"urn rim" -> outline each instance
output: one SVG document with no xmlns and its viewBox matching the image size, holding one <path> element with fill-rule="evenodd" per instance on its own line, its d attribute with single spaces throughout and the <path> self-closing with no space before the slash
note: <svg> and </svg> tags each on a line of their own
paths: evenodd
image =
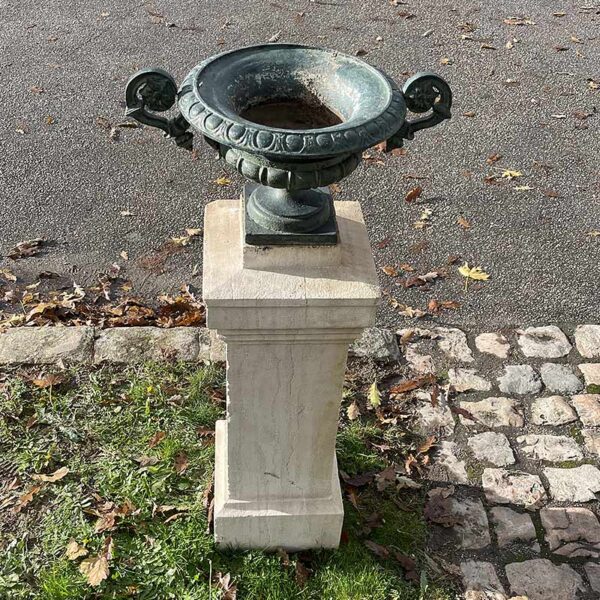
<svg viewBox="0 0 600 600">
<path fill-rule="evenodd" d="M 192 69 L 178 89 L 178 108 L 190 125 L 208 138 L 222 145 L 244 151 L 276 158 L 316 158 L 359 152 L 389 138 L 401 128 L 406 116 L 406 105 L 401 91 L 386 74 L 359 58 L 324 48 L 295 44 L 276 44 L 271 43 L 245 47 L 221 53 L 202 62 Z M 318 96 L 325 95 L 326 101 L 320 98 L 326 106 L 339 114 L 347 111 L 339 125 L 309 129 L 288 129 L 269 126 L 247 120 L 238 114 L 243 111 L 234 103 L 244 101 L 253 77 L 260 82 L 263 71 L 257 76 L 257 70 L 271 68 L 274 64 L 272 77 L 282 77 L 289 65 L 306 68 L 302 72 L 313 87 L 310 91 Z M 293 77 L 283 80 L 285 84 L 298 85 L 299 77 L 296 71 Z"/>
</svg>

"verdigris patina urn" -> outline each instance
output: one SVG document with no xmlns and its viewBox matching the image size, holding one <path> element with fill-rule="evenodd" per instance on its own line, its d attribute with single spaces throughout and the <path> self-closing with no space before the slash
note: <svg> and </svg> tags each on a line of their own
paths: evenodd
<svg viewBox="0 0 600 600">
<path fill-rule="evenodd" d="M 417 73 L 406 82 L 402 90 L 383 72 L 359 59 L 332 50 L 291 44 L 267 44 L 238 49 L 209 58 L 195 67 L 178 88 L 173 78 L 161 69 L 144 69 L 131 76 L 126 89 L 127 115 L 145 124 L 160 128 L 181 147 L 191 150 L 193 141 L 190 129 L 200 132 L 228 163 L 253 182 L 245 186 L 245 242 L 254 245 L 316 245 L 337 243 L 338 237 L 333 201 L 327 187 L 355 171 L 365 149 L 384 141 L 386 152 L 402 146 L 404 139 L 412 139 L 416 131 L 433 126 L 450 117 L 452 94 L 448 85 L 440 76 L 425 72 Z M 171 109 L 176 101 L 179 114 L 169 120 L 151 113 Z M 406 120 L 407 111 L 431 114 L 414 120 Z"/>
</svg>

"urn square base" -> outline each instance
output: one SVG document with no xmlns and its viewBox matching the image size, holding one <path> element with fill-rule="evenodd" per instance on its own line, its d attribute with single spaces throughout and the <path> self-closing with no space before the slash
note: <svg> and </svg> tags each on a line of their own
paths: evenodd
<svg viewBox="0 0 600 600">
<path fill-rule="evenodd" d="M 247 210 L 247 200 L 259 184 L 247 183 L 243 187 L 242 201 L 244 205 L 244 229 L 245 243 L 254 246 L 308 246 L 313 245 L 320 246 L 335 245 L 338 241 L 338 229 L 334 203 L 328 188 L 317 188 L 323 195 L 324 201 L 330 204 L 330 216 L 326 223 L 314 231 L 304 233 L 288 232 L 276 232 L 261 226 L 252 219 Z"/>
<path fill-rule="evenodd" d="M 263 549 L 283 548 L 287 551 L 296 551 L 314 548 L 338 548 L 343 522 L 343 507 L 337 467 L 337 461 L 334 456 L 331 483 L 331 496 L 323 498 L 279 498 L 275 496 L 255 501 L 239 501 L 228 497 L 227 483 L 227 421 L 221 420 L 216 423 L 216 453 L 215 476 L 214 533 L 217 546 L 247 549 L 257 548 L 257 540 L 264 540 Z"/>
</svg>

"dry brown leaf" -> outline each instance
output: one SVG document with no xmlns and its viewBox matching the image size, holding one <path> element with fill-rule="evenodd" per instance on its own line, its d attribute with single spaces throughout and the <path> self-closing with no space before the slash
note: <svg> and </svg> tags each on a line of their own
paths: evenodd
<svg viewBox="0 0 600 600">
<path fill-rule="evenodd" d="M 166 433 L 163 431 L 158 431 L 153 435 L 148 444 L 150 448 L 152 448 L 159 444 L 166 436 Z"/>
<path fill-rule="evenodd" d="M 436 442 L 436 436 L 429 436 L 417 449 L 417 455 L 424 454 L 426 454 Z"/>
<path fill-rule="evenodd" d="M 26 492 L 19 497 L 17 504 L 13 507 L 12 512 L 16 514 L 20 513 L 29 503 L 31 503 L 34 497 L 42 488 L 42 486 L 34 486 Z"/>
<path fill-rule="evenodd" d="M 187 469 L 189 465 L 189 460 L 186 454 L 182 452 L 177 455 L 175 459 L 174 467 L 177 474 L 182 475 Z"/>
<path fill-rule="evenodd" d="M 84 547 L 78 544 L 74 538 L 71 538 L 68 543 L 65 554 L 69 560 L 75 560 L 78 558 L 83 557 L 88 555 L 88 550 Z"/>
<path fill-rule="evenodd" d="M 380 558 L 387 558 L 390 553 L 388 549 L 384 546 L 370 540 L 363 542 L 367 548 L 377 556 Z"/>
<path fill-rule="evenodd" d="M 409 191 L 406 195 L 404 200 L 408 203 L 414 202 L 415 201 L 422 195 L 423 189 L 421 186 L 417 186 Z"/>
<path fill-rule="evenodd" d="M 17 278 L 10 270 L 6 269 L 0 269 L 0 278 L 4 279 L 5 281 L 12 282 L 16 282 Z"/>
<path fill-rule="evenodd" d="M 389 391 L 392 395 L 400 394 L 415 390 L 426 386 L 435 383 L 435 375 L 426 375 L 421 377 L 404 381 L 391 387 Z"/>
<path fill-rule="evenodd" d="M 32 475 L 32 479 L 39 481 L 52 483 L 60 480 L 64 478 L 70 471 L 68 467 L 61 467 L 53 473 L 49 475 L 43 474 L 36 474 Z"/>
<path fill-rule="evenodd" d="M 350 421 L 351 420 L 356 420 L 360 415 L 361 414 L 358 406 L 355 402 L 351 402 L 353 403 L 349 405 L 347 409 L 347 415 Z"/>
<path fill-rule="evenodd" d="M 297 585 L 300 589 L 304 588 L 309 578 L 310 574 L 308 570 L 300 560 L 297 559 L 295 569 L 295 580 Z"/>
<path fill-rule="evenodd" d="M 550 189 L 546 189 L 542 191 L 544 195 L 550 198 L 558 198 L 560 197 L 560 193 L 554 190 Z"/>
<path fill-rule="evenodd" d="M 108 578 L 109 574 L 109 567 L 107 558 L 104 556 L 98 556 L 89 558 L 83 560 L 79 567 L 80 572 L 86 577 L 88 584 L 94 587 L 100 585 L 102 581 Z"/>
<path fill-rule="evenodd" d="M 40 252 L 46 240 L 43 238 L 36 238 L 34 239 L 20 242 L 8 252 L 8 257 L 15 260 L 34 256 Z"/>
<path fill-rule="evenodd" d="M 387 275 L 391 277 L 396 277 L 398 276 L 398 272 L 396 268 L 394 266 L 390 265 L 385 266 L 380 269 Z"/>
<path fill-rule="evenodd" d="M 465 229 L 469 229 L 471 228 L 471 224 L 470 223 L 467 219 L 462 216 L 459 216 L 457 220 L 457 223 L 462 227 Z"/>
<path fill-rule="evenodd" d="M 57 374 L 50 374 L 42 378 L 33 379 L 32 382 L 37 388 L 43 389 L 54 386 L 58 385 L 64 382 L 64 376 Z"/>
<path fill-rule="evenodd" d="M 491 155 L 485 160 L 488 165 L 492 165 L 493 164 L 502 158 L 502 154 L 495 153 Z"/>
</svg>

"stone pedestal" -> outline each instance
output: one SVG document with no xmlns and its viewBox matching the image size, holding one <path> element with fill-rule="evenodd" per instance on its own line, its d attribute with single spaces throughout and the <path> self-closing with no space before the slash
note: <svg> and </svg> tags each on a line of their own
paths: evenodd
<svg viewBox="0 0 600 600">
<path fill-rule="evenodd" d="M 239 200 L 222 200 L 207 205 L 205 217 L 204 271 L 203 294 L 208 310 L 208 326 L 217 331 L 227 344 L 227 419 L 217 423 L 214 528 L 218 545 L 242 548 L 285 548 L 289 550 L 338 546 L 341 531 L 343 511 L 335 453 L 335 442 L 348 345 L 374 322 L 379 287 L 366 231 L 358 202 L 335 202 L 341 243 L 332 247 L 257 247 L 243 244 L 243 211 Z"/>
</svg>

